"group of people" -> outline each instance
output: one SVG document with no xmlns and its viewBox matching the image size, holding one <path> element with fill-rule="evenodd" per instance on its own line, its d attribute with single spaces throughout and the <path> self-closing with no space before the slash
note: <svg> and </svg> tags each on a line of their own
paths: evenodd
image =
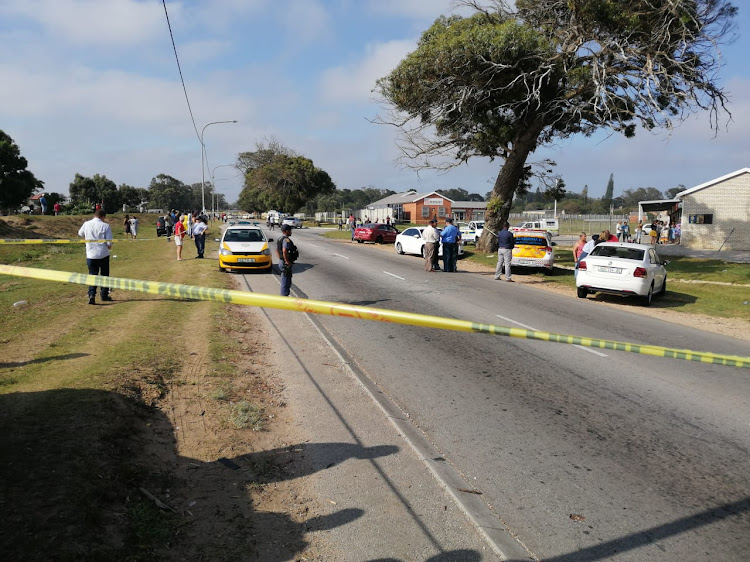
<svg viewBox="0 0 750 562">
<path fill-rule="evenodd" d="M 183 261 L 182 252 L 185 238 L 189 237 L 193 239 L 196 247 L 196 259 L 204 259 L 205 244 L 208 226 L 208 219 L 204 214 L 196 212 L 191 212 L 183 213 L 177 210 L 172 210 L 165 216 L 165 226 L 168 243 L 173 235 L 176 247 L 177 261 Z"/>
<path fill-rule="evenodd" d="M 440 243 L 442 242 L 443 248 L 443 272 L 457 272 L 458 245 L 461 238 L 459 229 L 454 226 L 451 218 L 445 218 L 445 227 L 439 232 L 436 227 L 438 219 L 433 217 L 423 231 L 422 236 L 425 242 L 424 248 L 425 270 L 429 272 L 441 271 L 438 264 Z"/>
<path fill-rule="evenodd" d="M 109 276 L 110 266 L 110 251 L 112 246 L 113 236 L 111 226 L 104 220 L 106 214 L 103 208 L 100 206 L 94 210 L 94 218 L 83 223 L 77 234 L 86 240 L 86 252 L 87 266 L 89 275 Z M 195 242 L 197 253 L 196 259 L 204 258 L 205 244 L 207 229 L 207 217 L 199 214 L 195 220 L 188 219 L 188 214 L 184 214 L 178 211 L 173 211 L 167 215 L 166 225 L 168 240 L 174 235 L 177 252 L 177 260 L 182 261 L 183 241 L 187 234 L 189 225 L 191 236 Z M 136 239 L 138 230 L 138 217 L 126 215 L 123 224 L 125 233 L 128 238 Z M 96 304 L 96 286 L 88 286 L 88 302 L 91 306 Z M 100 296 L 102 301 L 112 301 L 108 287 L 100 287 Z"/>
<path fill-rule="evenodd" d="M 134 214 L 133 218 L 126 214 L 123 223 L 124 230 L 127 238 L 130 239 L 137 239 L 137 235 L 139 224 L 139 220 Z"/>
</svg>

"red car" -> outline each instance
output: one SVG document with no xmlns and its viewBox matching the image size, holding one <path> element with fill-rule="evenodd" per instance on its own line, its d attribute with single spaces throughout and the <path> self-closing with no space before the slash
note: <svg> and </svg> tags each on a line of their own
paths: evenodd
<svg viewBox="0 0 750 562">
<path fill-rule="evenodd" d="M 362 243 L 366 241 L 382 244 L 383 243 L 394 243 L 399 230 L 394 227 L 386 224 L 367 224 L 363 226 L 355 228 L 354 238 L 358 243 Z"/>
</svg>

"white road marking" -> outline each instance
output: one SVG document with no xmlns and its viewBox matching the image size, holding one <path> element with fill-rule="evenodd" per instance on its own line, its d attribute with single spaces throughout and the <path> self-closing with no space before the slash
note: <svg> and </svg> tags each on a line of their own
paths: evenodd
<svg viewBox="0 0 750 562">
<path fill-rule="evenodd" d="M 320 246 L 313 244 L 307 243 L 304 245 L 316 248 L 320 248 Z"/>
<path fill-rule="evenodd" d="M 349 259 L 350 259 L 349 257 L 336 253 L 332 254 L 335 256 L 341 257 L 348 260 Z"/>
<path fill-rule="evenodd" d="M 510 318 L 500 315 L 495 316 L 508 322 L 512 323 L 529 330 L 538 331 L 542 331 L 522 323 L 516 321 Z M 579 345 L 573 345 L 580 349 L 599 356 L 602 357 L 608 357 L 608 355 L 599 351 L 586 347 Z"/>
<path fill-rule="evenodd" d="M 384 273 L 391 276 L 401 280 L 405 280 L 405 278 L 401 277 L 386 271 L 383 271 L 383 273 Z"/>
</svg>

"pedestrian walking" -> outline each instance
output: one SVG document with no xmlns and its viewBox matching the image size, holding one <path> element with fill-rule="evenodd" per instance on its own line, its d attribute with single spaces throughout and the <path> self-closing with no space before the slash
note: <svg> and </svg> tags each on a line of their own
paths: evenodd
<svg viewBox="0 0 750 562">
<path fill-rule="evenodd" d="M 110 268 L 110 253 L 113 237 L 111 227 L 103 220 L 107 214 L 101 209 L 97 209 L 94 214 L 94 218 L 85 222 L 79 230 L 78 235 L 86 240 L 86 260 L 89 275 L 109 276 Z M 91 284 L 88 288 L 88 304 L 95 306 L 96 286 Z M 101 286 L 100 291 L 101 301 L 112 301 L 108 287 Z"/>
</svg>

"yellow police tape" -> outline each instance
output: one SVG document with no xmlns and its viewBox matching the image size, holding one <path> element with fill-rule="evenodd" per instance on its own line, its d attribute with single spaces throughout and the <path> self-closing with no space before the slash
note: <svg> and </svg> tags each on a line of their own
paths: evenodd
<svg viewBox="0 0 750 562">
<path fill-rule="evenodd" d="M 647 355 L 739 367 L 750 368 L 750 357 L 743 357 L 620 342 L 501 326 L 377 308 L 230 290 L 169 283 L 152 282 L 113 277 L 94 276 L 85 274 L 0 265 L 0 274 L 133 291 L 163 296 L 281 309 L 302 312 L 418 326 L 457 331 L 483 333 L 518 338 L 563 343 L 595 348 L 623 351 Z"/>
<path fill-rule="evenodd" d="M 153 239 L 136 238 L 134 239 L 99 239 L 95 240 L 75 239 L 53 239 L 41 238 L 39 239 L 0 239 L 0 245 L 4 244 L 8 245 L 17 244 L 72 244 L 95 243 L 110 243 L 124 241 L 140 241 L 155 240 Z"/>
</svg>

